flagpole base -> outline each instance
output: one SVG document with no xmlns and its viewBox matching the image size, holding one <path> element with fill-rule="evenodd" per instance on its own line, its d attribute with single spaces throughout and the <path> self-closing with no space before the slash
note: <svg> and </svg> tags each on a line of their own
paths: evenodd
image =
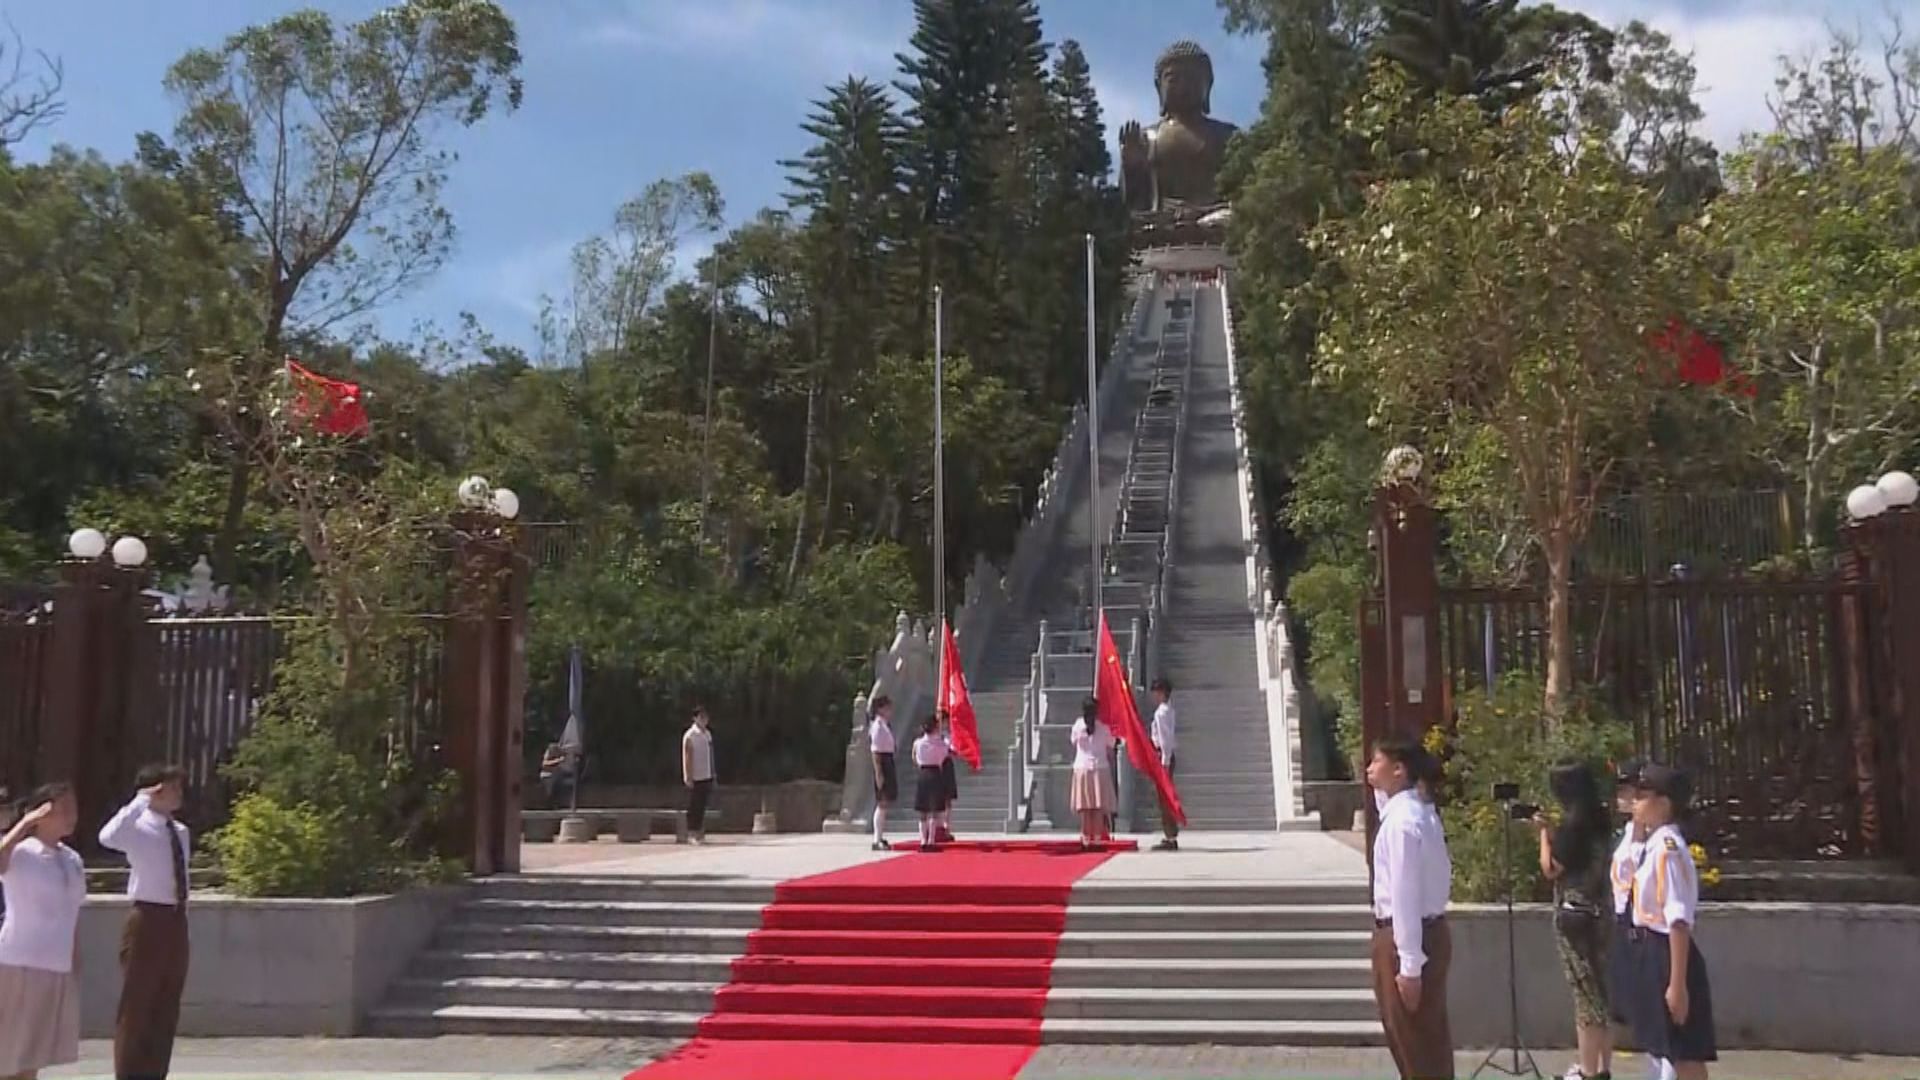
<svg viewBox="0 0 1920 1080">
<path fill-rule="evenodd" d="M 598 823 L 589 817 L 581 816 L 569 816 L 561 819 L 558 837 L 559 843 L 591 843 L 596 840 Z"/>
</svg>

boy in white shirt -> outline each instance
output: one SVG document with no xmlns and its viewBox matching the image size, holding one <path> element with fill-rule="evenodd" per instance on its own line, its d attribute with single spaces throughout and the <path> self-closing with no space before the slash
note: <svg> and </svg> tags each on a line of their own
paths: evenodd
<svg viewBox="0 0 1920 1080">
<path fill-rule="evenodd" d="M 103 827 L 98 837 L 102 846 L 125 854 L 130 867 L 128 893 L 133 902 L 120 945 L 123 982 L 115 1033 L 115 1076 L 121 1080 L 161 1080 L 168 1075 L 190 955 L 187 912 L 189 888 L 188 863 L 191 837 L 186 827 L 173 818 L 184 802 L 185 771 L 175 765 L 150 765 L 139 771 L 136 796 Z"/>
<path fill-rule="evenodd" d="M 1173 687 L 1168 679 L 1162 677 L 1154 680 L 1150 689 L 1156 704 L 1150 727 L 1150 737 L 1169 778 L 1174 777 L 1177 757 L 1177 714 L 1171 702 Z M 1173 851 L 1178 849 L 1179 823 L 1166 799 L 1160 798 L 1160 816 L 1164 837 L 1156 846 L 1157 850 Z"/>
</svg>

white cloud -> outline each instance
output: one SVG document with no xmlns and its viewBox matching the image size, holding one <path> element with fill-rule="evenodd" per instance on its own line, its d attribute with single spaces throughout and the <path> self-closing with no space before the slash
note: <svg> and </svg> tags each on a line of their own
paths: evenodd
<svg viewBox="0 0 1920 1080">
<path fill-rule="evenodd" d="M 906 5 L 863 3 L 857 6 L 833 0 L 705 0 L 699 3 L 664 0 L 629 0 L 613 7 L 611 16 L 590 24 L 584 34 L 591 43 L 662 54 L 710 56 L 716 63 L 715 74 L 742 70 L 739 65 L 768 64 L 788 71 L 798 68 L 819 79 L 855 73 L 879 78 L 893 73 L 895 55 L 907 37 Z"/>
</svg>

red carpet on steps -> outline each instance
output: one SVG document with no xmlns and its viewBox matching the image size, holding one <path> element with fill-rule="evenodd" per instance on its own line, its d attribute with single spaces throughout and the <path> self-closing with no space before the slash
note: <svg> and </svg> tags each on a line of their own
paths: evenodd
<svg viewBox="0 0 1920 1080">
<path fill-rule="evenodd" d="M 1111 856 L 1111 851 L 1083 852 L 1069 843 L 947 844 L 942 852 L 899 856 L 781 884 L 710 1014 L 700 1024 L 698 1036 L 675 1053 L 630 1075 L 629 1080 L 1012 1080 L 1038 1045 L 1053 961 L 1073 884 Z"/>
</svg>

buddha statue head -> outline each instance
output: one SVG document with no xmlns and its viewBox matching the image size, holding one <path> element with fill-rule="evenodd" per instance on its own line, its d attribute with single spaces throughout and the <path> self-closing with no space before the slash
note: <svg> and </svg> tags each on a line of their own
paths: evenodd
<svg viewBox="0 0 1920 1080">
<path fill-rule="evenodd" d="M 1210 114 L 1210 100 L 1214 79 L 1213 67 L 1209 56 L 1201 46 L 1190 40 L 1182 40 L 1171 45 L 1160 55 L 1155 68 L 1155 83 L 1159 97 L 1162 116 L 1204 116 Z"/>
</svg>

